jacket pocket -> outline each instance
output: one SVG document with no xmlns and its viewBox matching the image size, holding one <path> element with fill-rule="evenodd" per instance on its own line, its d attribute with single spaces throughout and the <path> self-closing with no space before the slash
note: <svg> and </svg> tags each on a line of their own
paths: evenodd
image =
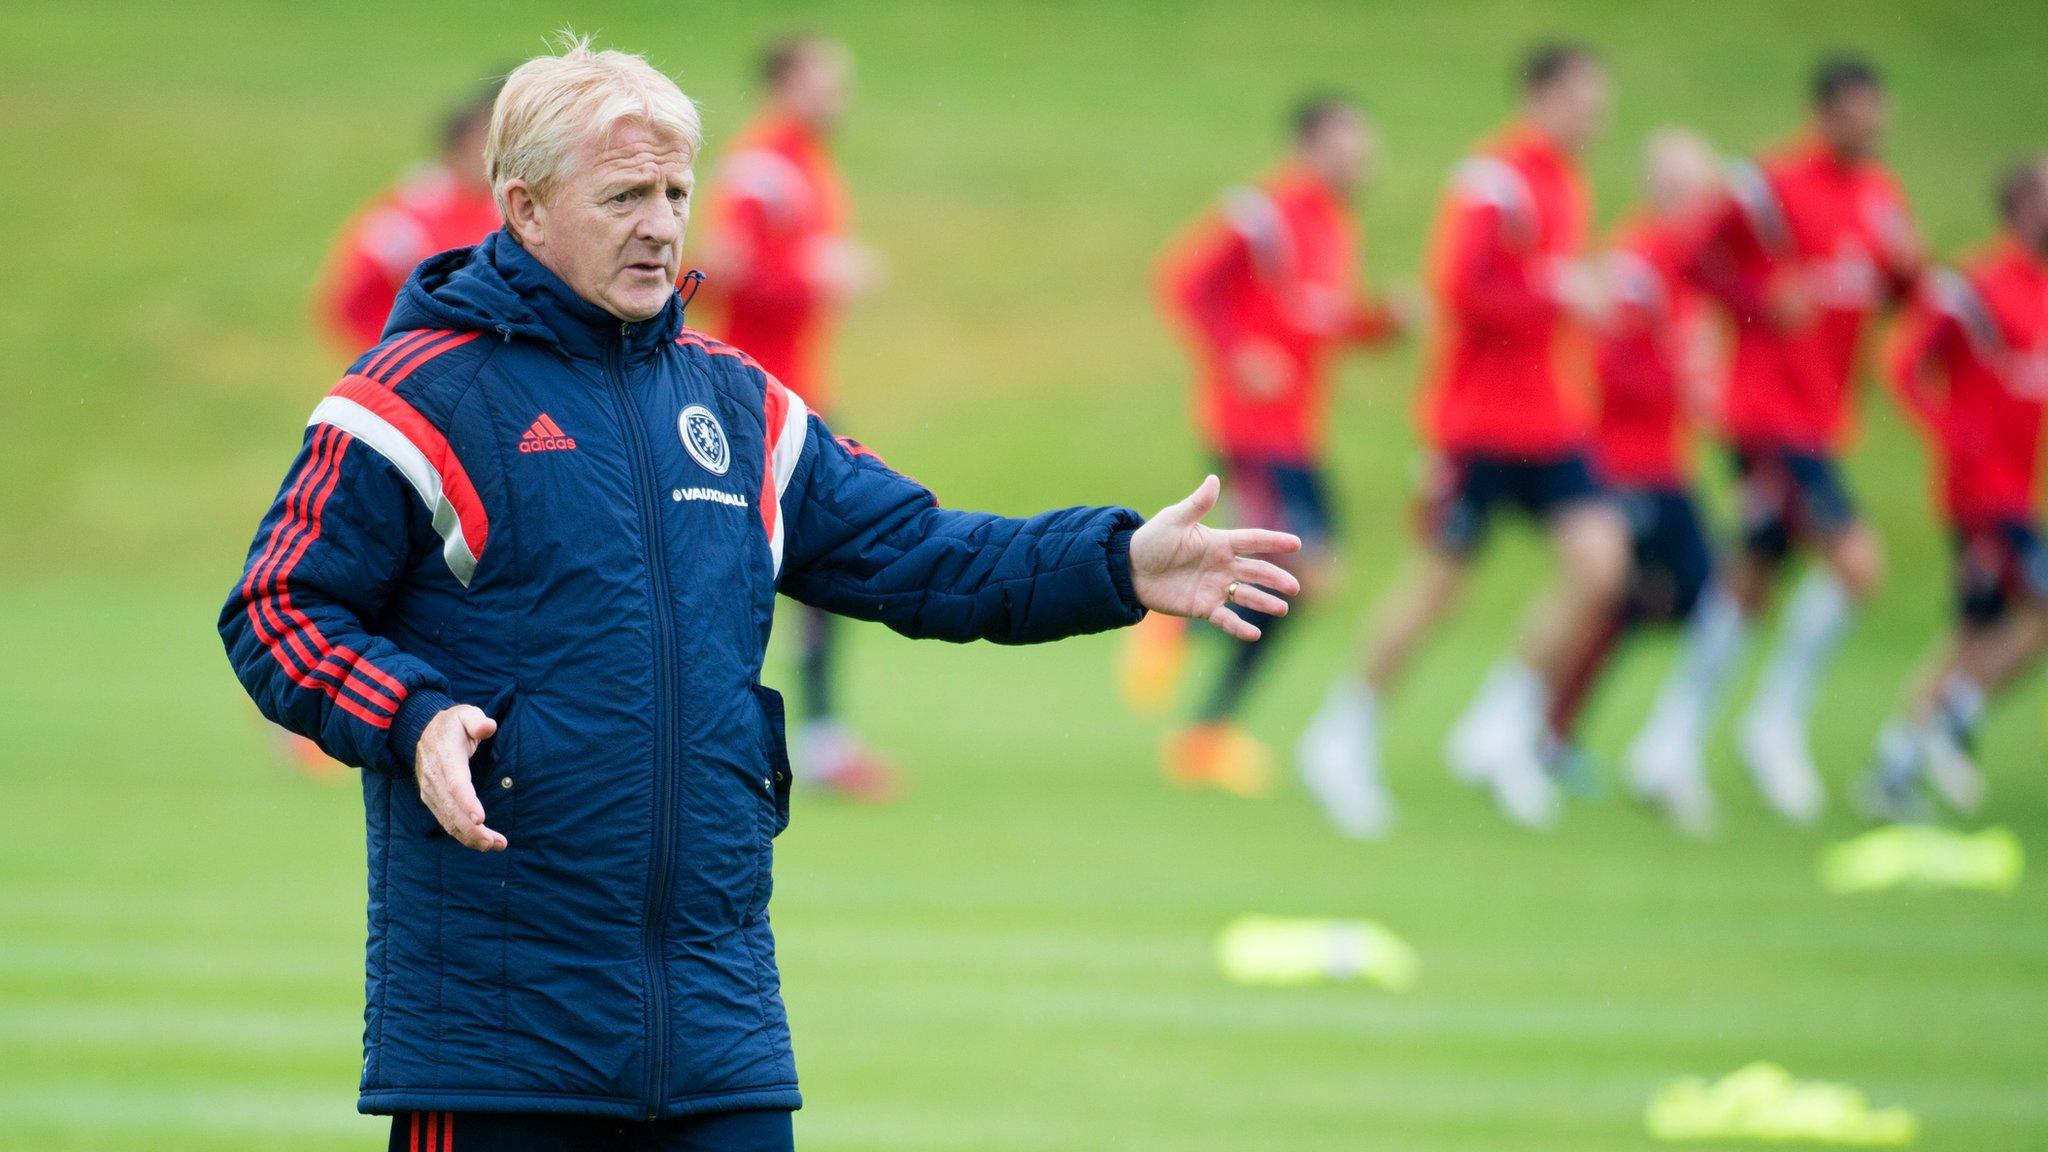
<svg viewBox="0 0 2048 1152">
<path fill-rule="evenodd" d="M 776 691 L 756 683 L 752 687 L 761 716 L 763 757 L 766 776 L 762 789 L 771 801 L 771 822 L 768 833 L 771 838 L 785 829 L 789 821 L 792 777 L 786 742 L 785 710 L 782 696 Z"/>
</svg>

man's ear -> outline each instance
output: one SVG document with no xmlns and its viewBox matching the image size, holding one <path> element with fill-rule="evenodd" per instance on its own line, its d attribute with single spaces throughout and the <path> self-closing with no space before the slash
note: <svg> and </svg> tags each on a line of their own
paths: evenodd
<svg viewBox="0 0 2048 1152">
<path fill-rule="evenodd" d="M 546 207 L 534 196 L 526 181 L 515 179 L 506 183 L 504 190 L 506 222 L 515 239 L 524 247 L 530 250 L 544 246 Z"/>
</svg>

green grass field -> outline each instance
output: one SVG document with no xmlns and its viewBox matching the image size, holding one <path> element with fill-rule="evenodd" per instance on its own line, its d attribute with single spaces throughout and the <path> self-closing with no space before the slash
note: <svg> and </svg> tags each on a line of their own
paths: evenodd
<svg viewBox="0 0 2048 1152">
<path fill-rule="evenodd" d="M 1339 83 L 1367 95 L 1385 126 L 1385 179 L 1361 207 L 1376 280 L 1411 281 L 1433 197 L 1461 149 L 1502 117 L 1507 61 L 1533 35 L 1571 31 L 1607 50 L 1619 83 L 1615 131 L 1593 162 L 1605 220 L 1625 205 L 1637 138 L 1660 123 L 1695 123 L 1729 149 L 1763 146 L 1791 128 L 1804 65 L 1819 47 L 1851 43 L 1878 55 L 1899 92 L 1895 160 L 1935 246 L 1956 253 L 1985 233 L 1990 173 L 2042 137 L 2048 8 L 2015 4 L 1015 4 L 817 5 L 15 4 L 0 12 L 0 353 L 7 425 L 0 476 L 0 1148 L 204 1150 L 381 1148 L 379 1123 L 355 1116 L 364 867 L 356 796 L 277 766 L 220 655 L 211 620 L 309 410 L 337 367 L 306 329 L 304 296 L 337 221 L 425 147 L 437 106 L 567 23 L 648 54 L 702 100 L 714 147 L 745 115 L 750 46 L 789 23 L 843 34 L 859 53 L 861 96 L 842 148 L 862 227 L 890 256 L 891 284 L 846 325 L 842 423 L 956 504 L 1010 511 L 1103 498 L 1155 508 L 1198 478 L 1179 362 L 1147 299 L 1150 260 L 1184 218 L 1273 155 L 1281 104 L 1304 85 Z M 1813 874 L 1818 848 L 1859 828 L 1840 801 L 1878 723 L 1946 612 L 1944 548 L 1928 518 L 1923 461 L 1898 416 L 1873 400 L 1852 474 L 1888 546 L 1892 579 L 1840 658 L 1817 721 L 1837 804 L 1821 830 L 1795 833 L 1766 819 L 1722 748 L 1714 768 L 1731 816 L 1720 841 L 1684 843 L 1620 801 L 1578 806 L 1555 836 L 1515 834 L 1444 776 L 1435 748 L 1537 572 L 1529 539 L 1505 538 L 1466 618 L 1429 651 L 1396 703 L 1389 753 L 1404 824 L 1386 845 L 1338 843 L 1298 791 L 1261 804 L 1169 791 L 1151 766 L 1160 727 L 1121 715 L 1111 693 L 1109 637 L 1026 651 L 918 645 L 864 629 L 849 660 L 854 714 L 912 773 L 908 798 L 879 812 L 805 801 L 781 847 L 776 920 L 807 1100 L 798 1135 L 809 1149 L 1643 1150 L 1642 1107 L 1663 1080 L 1771 1059 L 1918 1111 L 1925 1149 L 2048 1148 L 2048 882 L 2030 877 L 2013 895 L 1826 896 Z M 1406 350 L 1345 372 L 1335 443 L 1352 548 L 1342 597 L 1311 612 L 1250 720 L 1284 747 L 1350 649 L 1355 614 L 1399 564 L 1416 455 L 1407 415 L 1417 360 Z M 1243 912 L 1372 916 L 1406 936 L 1423 956 L 1414 990 L 1252 990 L 1225 984 L 1210 960 L 1215 931 Z M 2002 707 L 1984 742 L 1996 821 L 2048 851 L 2040 690 Z M 1668 650 L 1647 644 L 1597 706 L 1593 745 L 1612 755 L 1643 708 Z"/>
</svg>

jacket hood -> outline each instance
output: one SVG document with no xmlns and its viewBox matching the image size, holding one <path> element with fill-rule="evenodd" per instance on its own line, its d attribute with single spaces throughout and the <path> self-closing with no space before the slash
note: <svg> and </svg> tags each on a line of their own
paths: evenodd
<svg viewBox="0 0 2048 1152">
<path fill-rule="evenodd" d="M 550 344 L 571 357 L 596 359 L 623 340 L 626 357 L 636 359 L 650 353 L 682 330 L 682 302 L 673 294 L 661 313 L 645 321 L 626 323 L 581 297 L 505 232 L 498 229 L 474 247 L 452 249 L 423 260 L 404 283 L 385 328 L 385 335 L 422 328 L 442 328 L 491 332 L 506 340 L 525 339 Z"/>
</svg>

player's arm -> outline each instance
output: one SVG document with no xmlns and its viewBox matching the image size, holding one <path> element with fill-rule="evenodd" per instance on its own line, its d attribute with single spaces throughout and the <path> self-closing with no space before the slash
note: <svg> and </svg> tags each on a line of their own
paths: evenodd
<svg viewBox="0 0 2048 1152">
<path fill-rule="evenodd" d="M 418 225 L 403 213 L 388 208 L 371 211 L 348 229 L 337 245 L 314 302 L 321 328 L 338 348 L 350 359 L 378 343 L 397 295 L 413 267 L 428 254 L 428 242 Z"/>
<path fill-rule="evenodd" d="M 1964 334 L 1957 318 L 1930 297 L 1936 289 L 1931 286 L 1928 291 L 1916 295 L 1892 336 L 1885 375 L 1895 397 L 1926 433 L 1938 436 L 1947 419 L 1947 385 L 1952 358 L 1964 350 Z"/>
<path fill-rule="evenodd" d="M 1167 315 L 1208 355 L 1225 358 L 1244 339 L 1244 327 L 1235 303 L 1231 286 L 1253 275 L 1251 250 L 1241 233 L 1214 219 L 1205 221 L 1171 249 L 1159 267 L 1157 293 Z"/>
<path fill-rule="evenodd" d="M 707 246 L 703 261 L 707 287 L 720 296 L 743 294 L 762 304 L 802 307 L 822 295 L 822 289 L 807 272 L 798 243 L 776 205 L 757 195 L 736 193 L 719 200 L 713 208 L 712 242 Z"/>
<path fill-rule="evenodd" d="M 1903 193 L 1897 187 L 1891 187 L 1876 228 L 1880 244 L 1880 262 L 1890 300 L 1895 303 L 1909 302 L 1928 267 L 1927 248 L 1913 220 Z"/>
<path fill-rule="evenodd" d="M 1789 250 L 1789 239 L 1763 237 L 1753 216 L 1732 193 L 1716 209 L 1683 266 L 1685 281 L 1721 306 L 1740 323 L 1766 322 L 1781 330 L 1795 330 L 1809 323 L 1818 306 L 1804 269 Z"/>
<path fill-rule="evenodd" d="M 1492 203 L 1460 199 L 1452 205 L 1448 239 L 1439 273 L 1442 294 L 1448 307 L 1470 329 L 1523 330 L 1552 322 L 1562 311 L 1555 274 L 1558 270 L 1532 258 L 1528 245 L 1515 235 L 1512 224 L 1500 208 Z"/>
<path fill-rule="evenodd" d="M 1347 342 L 1369 346 L 1383 344 L 1399 338 L 1413 327 L 1413 310 L 1407 301 L 1360 292 L 1352 302 L 1340 334 Z"/>
<path fill-rule="evenodd" d="M 1676 292 L 1683 303 L 1674 310 L 1672 321 L 1682 400 L 1687 417 L 1699 427 L 1711 426 L 1720 410 L 1722 382 L 1725 378 L 1726 347 L 1723 329 L 1696 298 L 1686 299 L 1690 293 Z"/>
</svg>

